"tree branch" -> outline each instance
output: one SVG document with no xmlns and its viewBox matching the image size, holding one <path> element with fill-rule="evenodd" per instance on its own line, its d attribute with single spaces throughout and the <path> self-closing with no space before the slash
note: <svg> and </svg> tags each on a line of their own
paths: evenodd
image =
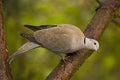
<svg viewBox="0 0 120 80">
<path fill-rule="evenodd" d="M 101 5 L 101 1 L 100 0 L 96 0 L 96 2 L 100 5 Z"/>
<path fill-rule="evenodd" d="M 118 21 L 113 19 L 112 21 L 115 25 L 120 27 L 120 22 L 118 22 Z"/>
<path fill-rule="evenodd" d="M 5 40 L 5 36 L 4 27 L 3 20 L 2 7 L 2 0 L 0 0 L 0 80 L 12 80 L 12 78 L 10 72 L 9 65 L 6 61 L 8 57 L 7 53 L 7 49 Z"/>
<path fill-rule="evenodd" d="M 114 16 L 114 18 L 120 18 L 120 14 L 117 14 L 117 12 Z"/>
<path fill-rule="evenodd" d="M 90 23 L 88 25 L 85 31 L 84 30 L 84 34 L 88 37 L 93 37 L 98 40 L 99 40 L 99 39 L 103 33 L 109 22 L 111 21 L 116 9 L 120 7 L 120 0 L 104 0 L 104 2 L 102 2 L 102 4 L 98 10 L 97 11 Z M 93 52 L 94 51 L 88 50 L 84 50 L 86 49 L 82 50 L 81 50 L 72 54 L 71 55 L 69 59 L 73 62 L 72 63 L 68 62 L 66 62 L 65 64 L 64 63 L 62 60 L 57 66 L 50 74 L 46 79 L 47 80 L 69 80 L 71 77 L 79 68 L 84 62 Z M 64 65 L 65 65 L 65 67 L 64 69 Z"/>
</svg>

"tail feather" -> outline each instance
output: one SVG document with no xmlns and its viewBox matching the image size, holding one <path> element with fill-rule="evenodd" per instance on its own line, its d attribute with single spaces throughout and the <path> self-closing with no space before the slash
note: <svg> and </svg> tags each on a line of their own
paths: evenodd
<svg viewBox="0 0 120 80">
<path fill-rule="evenodd" d="M 10 64 L 16 56 L 17 56 L 26 52 L 30 50 L 41 46 L 42 45 L 37 44 L 33 42 L 28 42 L 26 43 L 20 47 L 17 51 L 10 56 L 7 60 L 9 63 Z"/>
</svg>

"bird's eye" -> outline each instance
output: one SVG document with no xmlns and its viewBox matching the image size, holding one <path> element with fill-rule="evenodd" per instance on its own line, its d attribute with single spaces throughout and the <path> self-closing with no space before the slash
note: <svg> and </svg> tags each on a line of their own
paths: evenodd
<svg viewBox="0 0 120 80">
<path fill-rule="evenodd" d="M 96 45 L 96 43 L 93 44 Z"/>
</svg>

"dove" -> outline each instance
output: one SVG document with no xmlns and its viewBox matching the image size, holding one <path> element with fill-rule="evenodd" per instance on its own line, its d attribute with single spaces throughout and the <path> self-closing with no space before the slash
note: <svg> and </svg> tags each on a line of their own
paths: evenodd
<svg viewBox="0 0 120 80">
<path fill-rule="evenodd" d="M 14 53 L 8 58 L 8 62 L 11 63 L 16 56 L 26 52 L 30 50 L 38 47 L 42 47 L 47 49 L 53 52 L 54 53 L 55 53 L 63 59 L 64 59 L 63 53 L 66 54 L 72 53 L 84 48 L 84 49 L 88 49 L 97 51 L 99 48 L 99 44 L 97 40 L 85 37 L 84 33 L 80 30 L 81 29 L 73 25 L 69 24 L 56 24 L 54 25 L 43 25 L 37 26 L 27 25 L 23 25 L 26 27 L 34 31 L 34 33 L 33 34 L 23 33 L 21 35 L 22 37 L 27 39 L 29 41 L 24 44 Z"/>
</svg>

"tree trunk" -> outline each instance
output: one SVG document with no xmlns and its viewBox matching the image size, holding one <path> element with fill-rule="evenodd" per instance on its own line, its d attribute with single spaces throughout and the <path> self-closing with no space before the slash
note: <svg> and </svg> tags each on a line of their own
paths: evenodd
<svg viewBox="0 0 120 80">
<path fill-rule="evenodd" d="M 85 31 L 84 32 L 84 33 L 86 36 L 91 38 L 92 37 L 93 37 L 98 40 L 99 40 L 99 39 L 103 33 L 108 24 L 112 19 L 114 14 L 115 14 L 115 10 L 119 8 L 120 6 L 120 0 L 102 0 L 105 2 L 100 3 L 99 2 L 100 6 L 97 10 L 96 13 L 91 21 L 88 25 Z M 79 69 L 79 65 L 80 67 L 84 62 L 93 52 L 94 51 L 88 50 L 84 50 L 86 49 L 82 50 L 81 50 L 72 54 L 72 56 L 71 54 L 69 58 L 72 62 L 73 63 L 69 62 L 64 63 L 62 60 L 57 66 L 50 74 L 46 79 L 47 80 L 69 80 L 73 74 Z"/>
<path fill-rule="evenodd" d="M 5 38 L 5 34 L 4 27 L 3 19 L 2 6 L 2 0 L 0 0 L 0 80 L 12 80 L 12 79 L 10 71 L 9 65 L 6 61 L 8 57 L 8 55 L 7 52 L 8 54 L 7 50 Z"/>
</svg>

